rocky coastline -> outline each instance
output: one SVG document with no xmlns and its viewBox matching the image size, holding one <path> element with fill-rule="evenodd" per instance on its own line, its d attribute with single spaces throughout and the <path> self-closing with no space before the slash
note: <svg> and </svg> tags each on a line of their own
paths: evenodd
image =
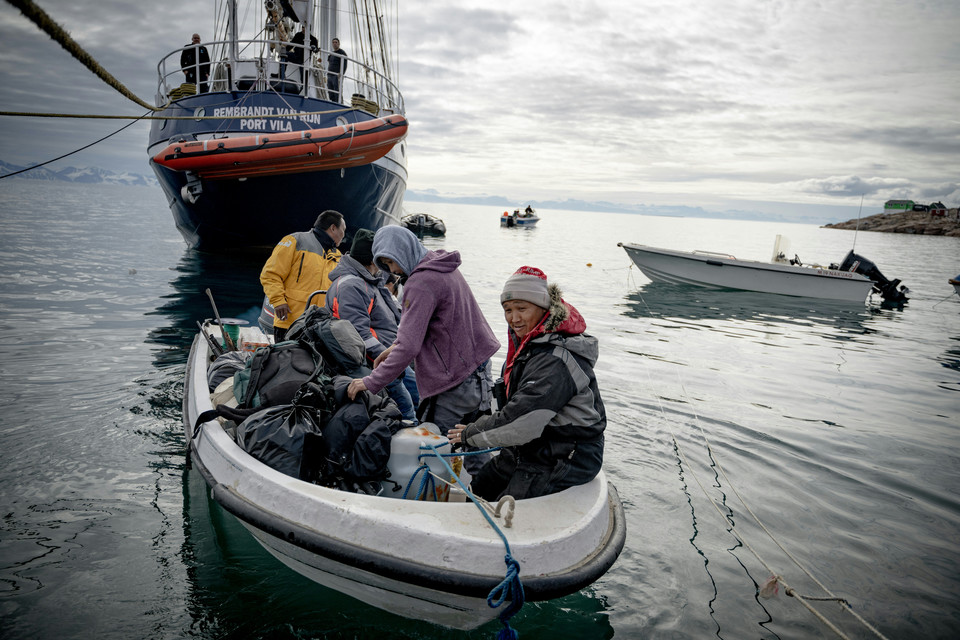
<svg viewBox="0 0 960 640">
<path fill-rule="evenodd" d="M 894 213 L 883 213 L 839 223 L 823 225 L 824 228 L 895 233 L 960 237 L 960 217 L 958 217 L 958 208 L 952 208 L 943 216 L 936 217 L 925 211 L 909 211 Z"/>
</svg>

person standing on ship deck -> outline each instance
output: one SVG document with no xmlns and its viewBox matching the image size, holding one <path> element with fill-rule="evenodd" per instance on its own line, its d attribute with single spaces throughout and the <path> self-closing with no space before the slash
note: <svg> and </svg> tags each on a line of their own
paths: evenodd
<svg viewBox="0 0 960 640">
<path fill-rule="evenodd" d="M 196 85 L 200 93 L 206 93 L 209 87 L 208 82 L 210 70 L 210 58 L 206 47 L 200 44 L 200 35 L 195 33 L 192 37 L 191 43 L 185 46 L 181 55 L 180 64 L 185 76 L 186 82 Z M 200 83 L 196 83 L 199 77 Z"/>
<path fill-rule="evenodd" d="M 332 43 L 332 52 L 328 57 L 328 62 L 327 85 L 330 100 L 339 103 L 341 98 L 341 89 L 342 79 L 347 67 L 347 55 L 345 51 L 340 48 L 340 42 L 338 38 L 333 38 Z"/>
</svg>

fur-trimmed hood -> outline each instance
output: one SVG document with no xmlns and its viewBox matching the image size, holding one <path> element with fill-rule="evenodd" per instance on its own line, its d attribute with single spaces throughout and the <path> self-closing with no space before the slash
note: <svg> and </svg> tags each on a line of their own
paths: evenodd
<svg viewBox="0 0 960 640">
<path fill-rule="evenodd" d="M 543 333 L 559 333 L 569 335 L 577 335 L 583 333 L 587 327 L 585 321 L 577 309 L 562 299 L 562 291 L 557 284 L 549 284 L 548 291 L 550 298 L 550 307 L 543 323 Z"/>
</svg>

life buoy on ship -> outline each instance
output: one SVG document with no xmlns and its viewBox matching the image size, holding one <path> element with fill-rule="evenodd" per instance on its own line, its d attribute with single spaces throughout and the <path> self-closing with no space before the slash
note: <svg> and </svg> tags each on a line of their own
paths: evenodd
<svg viewBox="0 0 960 640">
<path fill-rule="evenodd" d="M 371 163 L 387 154 L 392 147 L 406 137 L 408 122 L 402 115 L 394 115 L 356 123 L 324 128 L 282 133 L 248 135 L 171 143 L 152 158 L 155 163 L 176 171 L 190 171 L 205 179 L 235 178 L 315 171 L 358 166 Z"/>
</svg>

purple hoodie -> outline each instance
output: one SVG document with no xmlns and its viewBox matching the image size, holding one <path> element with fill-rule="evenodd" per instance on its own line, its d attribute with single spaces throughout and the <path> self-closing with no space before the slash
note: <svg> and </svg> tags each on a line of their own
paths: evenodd
<svg viewBox="0 0 960 640">
<path fill-rule="evenodd" d="M 500 346 L 459 269 L 461 262 L 459 252 L 427 251 L 410 231 L 401 227 L 383 227 L 375 236 L 373 251 L 375 259 L 388 257 L 404 269 L 414 265 L 403 288 L 403 307 L 396 340 L 388 357 L 363 381 L 368 390 L 377 393 L 397 377 L 411 362 L 415 363 L 418 389 L 422 398 L 431 397 L 455 387 L 484 362 L 496 353 Z"/>
</svg>

